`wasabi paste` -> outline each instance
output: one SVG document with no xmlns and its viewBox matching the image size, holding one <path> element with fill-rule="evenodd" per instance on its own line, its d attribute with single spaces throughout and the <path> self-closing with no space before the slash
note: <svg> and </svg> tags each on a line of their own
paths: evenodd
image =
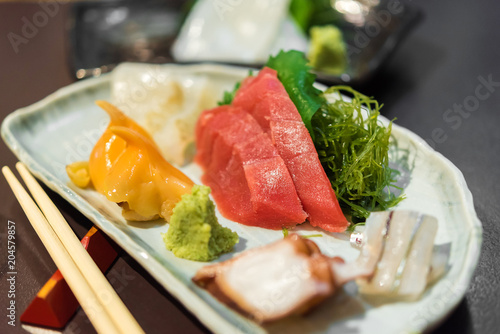
<svg viewBox="0 0 500 334">
<path fill-rule="evenodd" d="M 194 185 L 190 194 L 183 195 L 181 201 L 176 204 L 171 217 L 168 231 L 162 235 L 167 249 L 172 251 L 176 257 L 197 261 L 210 261 L 215 259 L 224 253 L 231 251 L 233 247 L 239 240 L 238 235 L 227 228 L 220 225 L 215 214 L 215 206 L 209 197 L 210 191 L 209 187 L 201 185 Z"/>
<path fill-rule="evenodd" d="M 311 41 L 308 56 L 311 66 L 324 72 L 334 75 L 340 75 L 345 71 L 347 62 L 346 57 L 346 48 L 343 41 L 342 32 L 336 27 L 332 25 L 327 25 L 323 26 L 315 26 L 310 29 L 310 35 Z"/>
</svg>

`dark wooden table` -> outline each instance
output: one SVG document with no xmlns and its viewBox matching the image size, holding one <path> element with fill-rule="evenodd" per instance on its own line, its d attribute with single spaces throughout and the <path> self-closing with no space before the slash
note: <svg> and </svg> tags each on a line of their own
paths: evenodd
<svg viewBox="0 0 500 334">
<path fill-rule="evenodd" d="M 479 264 L 465 297 L 458 306 L 435 332 L 442 333 L 497 333 L 500 327 L 500 258 L 495 255 L 500 249 L 500 204 L 499 168 L 500 164 L 500 28 L 499 20 L 500 3 L 493 1 L 428 1 L 415 2 L 424 12 L 424 20 L 408 37 L 387 64 L 370 82 L 359 89 L 384 103 L 384 115 L 423 137 L 462 171 L 474 198 L 476 211 L 484 226 L 484 240 Z M 68 15 L 68 5 L 60 5 L 56 13 L 30 37 L 13 41 L 12 33 L 21 36 L 25 20 L 31 20 L 40 9 L 40 4 L 0 4 L 0 119 L 20 107 L 34 103 L 57 89 L 75 81 L 69 70 L 66 27 Z M 4 314 L 7 306 L 6 251 L 7 220 L 16 221 L 17 263 L 16 303 L 17 319 L 39 289 L 56 269 L 3 178 L 0 179 L 0 262 L 1 266 L 0 281 L 0 333 L 21 333 L 25 331 L 17 320 L 15 327 L 10 327 Z M 209 332 L 188 311 L 162 288 L 151 276 L 126 254 L 122 253 L 106 275 L 127 306 L 147 333 L 194 333 Z M 93 224 L 53 192 L 49 192 L 78 236 L 82 237 Z M 90 333 L 94 330 L 80 309 L 63 333 Z M 0 154 L 2 165 L 14 166 L 16 159 L 4 144 L 0 142 Z M 485 88 L 478 89 L 484 80 L 492 82 Z"/>
</svg>

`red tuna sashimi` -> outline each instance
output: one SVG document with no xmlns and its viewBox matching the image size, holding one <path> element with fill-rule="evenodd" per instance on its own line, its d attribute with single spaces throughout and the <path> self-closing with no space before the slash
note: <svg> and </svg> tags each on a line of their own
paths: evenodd
<svg viewBox="0 0 500 334">
<path fill-rule="evenodd" d="M 252 115 L 258 120 L 262 127 L 271 137 L 280 155 L 283 159 L 294 181 L 297 193 L 308 216 L 308 219 L 312 226 L 318 226 L 325 230 L 333 232 L 342 232 L 347 228 L 348 223 L 341 210 L 337 199 L 329 181 L 322 167 L 310 136 L 302 121 L 296 108 L 278 78 L 275 71 L 266 69 L 251 81 L 246 81 L 238 91 L 232 104 L 239 106 Z M 249 99 L 252 94 L 261 94 L 259 98 L 253 100 Z M 282 102 L 289 99 L 290 103 Z"/>
<path fill-rule="evenodd" d="M 247 113 L 239 109 L 233 109 L 226 106 L 207 111 L 202 114 L 197 125 L 197 142 L 198 152 L 195 160 L 206 170 L 201 180 L 212 188 L 212 194 L 217 204 L 219 211 L 227 218 L 248 225 L 277 229 L 303 222 L 306 218 L 289 172 L 270 139 L 262 130 L 255 120 Z"/>
<path fill-rule="evenodd" d="M 236 97 L 233 101 L 233 106 L 243 108 L 244 110 L 249 112 L 254 110 L 255 106 L 260 102 L 266 99 L 267 95 L 282 96 L 286 98 L 284 103 L 290 103 L 294 106 L 281 82 L 277 79 L 277 75 L 276 71 L 268 67 L 264 67 L 256 77 L 247 77 L 242 83 L 240 88 L 236 94 Z M 265 130 L 265 118 L 274 116 L 284 119 L 289 119 L 302 120 L 298 112 L 294 114 L 293 109 L 291 113 L 285 112 L 291 109 L 290 105 L 289 107 L 270 115 L 270 110 L 263 110 L 257 115 L 253 115 Z"/>
<path fill-rule="evenodd" d="M 195 130 L 196 144 L 196 154 L 193 160 L 204 169 L 205 164 L 203 162 L 211 158 L 211 154 L 213 146 L 213 136 L 205 136 L 206 125 L 214 115 L 215 113 L 230 109 L 230 106 L 225 105 L 208 111 L 203 112 L 200 116 L 196 124 Z"/>
<path fill-rule="evenodd" d="M 210 110 L 204 111 L 200 116 L 197 122 L 195 131 L 197 150 L 194 160 L 203 168 L 209 165 L 212 155 L 212 151 L 214 147 L 214 142 L 217 136 L 215 136 L 219 129 L 222 129 L 234 123 L 234 120 L 230 117 L 219 117 L 216 122 L 212 122 L 212 120 L 218 113 L 229 113 L 233 108 L 227 104 Z M 239 124 L 244 128 L 244 123 L 236 123 Z M 210 126 L 206 125 L 210 122 Z"/>
<path fill-rule="evenodd" d="M 316 226 L 331 232 L 344 232 L 348 225 L 348 223 L 339 205 L 334 192 L 329 182 L 317 182 L 317 180 L 328 179 L 324 170 L 319 162 L 317 152 L 299 155 L 286 161 L 287 166 L 293 173 L 292 175 L 296 189 L 304 209 L 309 216 L 309 220 L 312 226 Z"/>
<path fill-rule="evenodd" d="M 276 81 L 277 75 L 276 71 L 265 66 L 259 73 L 259 75 L 254 77 L 247 77 L 242 83 L 237 92 L 238 99 L 233 99 L 232 105 L 236 107 L 242 107 L 247 111 L 253 109 L 256 103 L 260 102 L 264 98 L 267 93 L 275 92 L 280 93 L 287 93 L 280 81 Z"/>
<path fill-rule="evenodd" d="M 274 92 L 268 92 L 261 101 L 255 104 L 251 112 L 252 116 L 256 119 L 259 124 L 266 133 L 272 136 L 271 132 L 270 123 L 272 121 L 279 121 L 281 120 L 294 121 L 302 123 L 302 119 L 296 110 L 293 103 L 285 92 L 285 95 Z"/>
<path fill-rule="evenodd" d="M 239 155 L 243 163 L 247 181 L 249 186 L 254 210 L 259 215 L 256 215 L 257 222 L 262 227 L 262 222 L 266 222 L 268 228 L 281 228 L 287 226 L 291 226 L 306 221 L 307 215 L 303 210 L 292 179 L 288 170 L 284 162 L 266 134 L 262 132 L 261 133 L 245 143 L 241 142 L 235 145 L 234 149 Z M 280 214 L 282 218 L 278 219 L 276 213 Z"/>
<path fill-rule="evenodd" d="M 212 195 L 216 203 L 218 209 L 224 217 L 237 222 L 247 221 L 253 212 L 250 193 L 242 163 L 238 156 L 231 156 L 224 169 L 216 170 L 202 174 L 202 182 L 210 187 Z"/>
<path fill-rule="evenodd" d="M 315 164 L 320 164 L 315 148 L 308 131 L 305 127 L 302 121 L 294 121 L 280 120 L 276 121 L 272 120 L 269 123 L 273 142 L 277 148 L 279 154 L 285 161 L 301 155 L 313 153 L 316 155 Z"/>
</svg>

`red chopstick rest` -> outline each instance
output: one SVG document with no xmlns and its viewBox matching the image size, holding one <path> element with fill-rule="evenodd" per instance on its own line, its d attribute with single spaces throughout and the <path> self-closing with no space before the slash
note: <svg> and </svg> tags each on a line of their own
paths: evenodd
<svg viewBox="0 0 500 334">
<path fill-rule="evenodd" d="M 80 305 L 58 269 L 40 290 L 21 316 L 20 318 L 21 322 L 55 328 L 63 328 Z M 95 227 L 92 227 L 81 241 L 82 244 L 102 272 L 106 272 L 116 258 L 118 254 L 115 248 L 102 232 Z"/>
</svg>

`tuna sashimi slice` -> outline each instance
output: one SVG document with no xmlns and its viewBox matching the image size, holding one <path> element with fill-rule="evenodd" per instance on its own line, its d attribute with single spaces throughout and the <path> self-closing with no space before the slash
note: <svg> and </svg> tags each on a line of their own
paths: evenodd
<svg viewBox="0 0 500 334">
<path fill-rule="evenodd" d="M 250 190 L 252 206 L 255 213 L 254 218 L 250 225 L 274 229 L 281 229 L 284 227 L 290 227 L 302 223 L 306 220 L 307 216 L 303 209 L 300 201 L 297 195 L 295 187 L 288 171 L 280 156 L 260 162 L 244 166 L 245 173 Z"/>
<path fill-rule="evenodd" d="M 265 94 L 265 95 L 259 102 L 255 103 L 252 109 L 248 109 L 251 111 L 251 115 L 256 119 L 259 124 L 266 133 L 270 134 L 270 121 L 283 120 L 295 121 L 302 123 L 302 120 L 293 103 L 286 93 L 279 93 L 272 91 Z"/>
<path fill-rule="evenodd" d="M 254 218 L 254 216 L 250 193 L 241 161 L 238 156 L 233 156 L 228 162 L 225 169 L 215 170 L 209 173 L 204 173 L 201 178 L 203 183 L 211 188 L 211 193 L 217 205 L 217 208 L 225 218 L 238 222 L 246 222 Z"/>
<path fill-rule="evenodd" d="M 247 111 L 251 111 L 259 101 L 260 102 L 269 93 L 277 93 L 281 95 L 285 93 L 288 98 L 285 88 L 277 78 L 277 72 L 270 68 L 265 67 L 259 72 L 258 76 L 245 78 L 237 92 L 236 97 L 233 101 L 232 105 L 236 107 L 240 107 Z"/>
<path fill-rule="evenodd" d="M 239 133 L 240 140 L 243 134 L 251 135 L 259 130 L 254 123 L 240 122 L 241 117 L 248 117 L 243 114 L 237 114 L 231 111 L 235 108 L 225 105 L 213 109 L 204 111 L 200 116 L 196 126 L 195 136 L 196 135 L 197 154 L 195 156 L 195 161 L 203 168 L 209 165 L 212 155 L 212 151 L 216 145 L 215 142 L 218 137 L 218 132 L 221 130 L 232 126 L 234 132 Z"/>
<path fill-rule="evenodd" d="M 197 128 L 197 140 L 198 152 L 195 160 L 206 170 L 201 180 L 212 188 L 212 194 L 217 204 L 219 211 L 227 218 L 248 225 L 277 229 L 302 223 L 306 217 L 295 189 L 294 183 L 286 166 L 270 139 L 262 130 L 253 117 L 239 108 L 220 107 L 203 113 Z M 206 143 L 210 143 L 211 148 L 206 148 Z"/>
<path fill-rule="evenodd" d="M 305 127 L 302 121 L 288 121 L 283 120 L 279 121 L 273 121 L 269 122 L 273 142 L 277 149 L 279 154 L 285 161 L 304 154 L 316 153 L 315 147 L 308 131 Z M 316 164 L 320 163 L 318 158 L 313 162 Z"/>
<path fill-rule="evenodd" d="M 262 132 L 246 142 L 241 142 L 235 145 L 234 149 L 242 160 L 251 195 L 253 206 L 255 212 L 260 212 L 258 219 L 273 222 L 277 218 L 275 212 L 279 212 L 284 219 L 274 222 L 282 227 L 286 225 L 289 226 L 304 222 L 307 217 L 306 213 L 302 210 L 302 206 L 296 192 L 295 186 L 288 170 L 284 162 L 271 142 L 270 137 Z M 295 224 L 286 223 L 289 221 Z"/>
<path fill-rule="evenodd" d="M 302 122 L 280 120 L 282 121 L 270 121 L 270 127 L 273 139 L 280 155 L 284 160 L 293 179 L 304 209 L 309 215 L 310 224 L 331 232 L 343 232 L 348 225 L 348 223 L 343 214 L 336 198 L 335 193 L 322 166 L 308 131 Z M 313 182 L 310 180 L 320 180 L 320 182 Z M 329 182 L 321 182 L 326 179 Z"/>
<path fill-rule="evenodd" d="M 318 159 L 317 152 L 297 156 L 286 161 L 287 166 L 292 175 L 296 189 L 304 209 L 309 216 L 308 220 L 312 226 L 316 226 L 331 232 L 343 232 L 349 224 L 344 216 L 336 198 L 335 193 L 329 182 L 317 182 L 320 180 L 328 179 Z"/>
<path fill-rule="evenodd" d="M 307 214 L 311 225 L 320 227 L 325 230 L 335 232 L 344 231 L 348 225 L 347 221 L 342 212 L 329 180 L 322 167 L 310 136 L 304 125 L 296 108 L 279 80 L 275 71 L 265 68 L 252 80 L 245 81 L 234 98 L 233 104 L 242 108 L 256 119 L 264 130 L 270 135 L 274 144 L 292 176 L 297 193 Z M 289 99 L 290 103 L 285 103 L 284 101 Z"/>
</svg>

